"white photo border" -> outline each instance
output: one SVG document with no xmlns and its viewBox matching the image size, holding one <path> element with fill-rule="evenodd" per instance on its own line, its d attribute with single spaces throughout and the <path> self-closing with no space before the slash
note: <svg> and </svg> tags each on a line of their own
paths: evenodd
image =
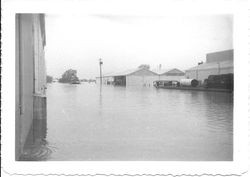
<svg viewBox="0 0 250 177">
<path fill-rule="evenodd" d="M 207 0 L 197 1 L 187 0 L 173 1 L 133 0 L 108 0 L 104 1 L 100 0 L 85 0 L 81 1 L 57 0 L 46 1 L 38 0 L 6 0 L 2 2 L 2 89 L 2 119 L 1 129 L 2 133 L 2 160 L 1 167 L 2 173 L 12 176 L 27 175 L 47 175 L 88 176 L 125 176 L 203 176 L 210 175 L 214 176 L 218 175 L 227 176 L 246 176 L 250 175 L 249 168 L 249 155 L 250 143 L 249 139 L 250 135 L 249 130 L 250 123 L 249 118 L 249 102 L 250 96 L 249 91 L 250 85 L 249 81 L 250 51 L 250 28 L 249 24 L 250 18 L 250 14 L 249 1 L 245 0 L 239 1 L 233 0 L 229 1 L 223 0 L 211 1 Z M 15 161 L 15 51 L 15 14 L 20 13 L 106 13 L 111 11 L 116 14 L 127 13 L 145 14 L 158 15 L 167 10 L 171 14 L 233 14 L 233 20 L 234 70 L 235 83 L 234 96 L 234 161 L 138 161 L 55 161 L 27 162 Z M 132 3 L 133 7 L 128 6 Z"/>
</svg>

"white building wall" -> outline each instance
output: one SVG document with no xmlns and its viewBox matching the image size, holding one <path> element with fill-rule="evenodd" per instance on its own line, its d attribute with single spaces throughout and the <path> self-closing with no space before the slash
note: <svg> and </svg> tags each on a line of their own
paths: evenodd
<svg viewBox="0 0 250 177">
<path fill-rule="evenodd" d="M 32 129 L 33 124 L 33 120 L 39 118 L 46 118 L 46 104 L 45 89 L 42 90 L 45 82 L 46 85 L 46 73 L 43 43 L 45 44 L 41 37 L 41 18 L 40 14 L 16 14 L 16 122 L 15 126 L 16 132 L 16 160 L 18 160 L 20 156 L 23 152 L 23 148 L 29 133 Z M 43 97 L 38 96 L 35 94 L 43 95 Z"/>
<path fill-rule="evenodd" d="M 153 86 L 153 82 L 157 80 L 158 80 L 159 76 L 158 78 L 158 75 L 154 75 L 156 76 L 146 76 L 144 79 L 144 83 L 145 85 L 150 87 Z"/>
<path fill-rule="evenodd" d="M 17 102 L 16 109 L 16 128 L 15 126 L 16 134 L 16 145 L 15 143 L 16 151 L 16 160 L 18 160 L 21 153 L 22 153 L 25 142 L 29 132 L 32 125 L 33 115 L 33 100 L 34 80 L 33 75 L 34 69 L 33 62 L 34 64 L 33 57 L 33 46 L 32 23 L 32 19 L 33 19 L 31 15 L 23 14 L 17 14 L 16 17 L 16 80 L 18 84 L 16 87 L 16 104 Z"/>
<path fill-rule="evenodd" d="M 149 87 L 153 86 L 153 82 L 157 80 L 158 80 L 158 76 L 157 75 L 155 76 L 144 76 L 128 75 L 130 76 L 126 76 L 126 86 L 144 86 Z"/>
<path fill-rule="evenodd" d="M 126 76 L 126 86 L 142 86 L 144 81 L 144 77 L 140 76 L 136 76 L 130 75 L 131 76 Z"/>
<path fill-rule="evenodd" d="M 233 67 L 229 67 L 227 68 L 219 68 L 221 69 L 216 68 L 210 69 L 200 70 L 196 70 L 186 71 L 185 77 L 188 78 L 196 79 L 202 82 L 200 83 L 203 83 L 205 79 L 207 79 L 209 75 L 213 75 L 224 74 L 233 73 Z"/>
</svg>

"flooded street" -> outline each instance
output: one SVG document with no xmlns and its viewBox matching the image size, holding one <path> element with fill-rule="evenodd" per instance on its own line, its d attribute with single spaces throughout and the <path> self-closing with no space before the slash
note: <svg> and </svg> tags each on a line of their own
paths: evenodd
<svg viewBox="0 0 250 177">
<path fill-rule="evenodd" d="M 47 95 L 47 138 L 48 146 L 52 152 L 50 156 L 47 160 L 167 160 L 233 160 L 233 94 L 225 93 L 205 92 L 193 91 L 147 88 L 103 86 L 102 88 L 96 84 L 84 83 L 77 85 L 54 83 L 48 84 Z"/>
</svg>

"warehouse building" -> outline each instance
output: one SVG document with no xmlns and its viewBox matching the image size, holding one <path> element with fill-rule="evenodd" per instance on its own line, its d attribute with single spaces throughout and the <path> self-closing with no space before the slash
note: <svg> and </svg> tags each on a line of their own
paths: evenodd
<svg viewBox="0 0 250 177">
<path fill-rule="evenodd" d="M 148 87 L 153 86 L 153 82 L 156 80 L 158 80 L 158 74 L 145 68 L 135 68 L 137 69 L 128 70 L 121 72 L 114 73 L 104 74 L 102 78 L 102 83 L 105 84 L 109 85 L 110 84 L 114 85 L 129 86 L 146 86 Z M 100 83 L 100 77 L 96 77 L 97 83 Z"/>
<path fill-rule="evenodd" d="M 152 71 L 158 74 L 158 80 L 162 80 L 175 81 L 181 81 L 179 80 L 185 78 L 185 73 L 182 71 L 176 68 L 172 68 L 174 69 L 162 69 L 154 70 Z"/>
<path fill-rule="evenodd" d="M 225 74 L 234 73 L 234 66 L 233 61 L 234 51 L 232 50 L 224 50 L 226 51 L 221 51 L 212 53 L 208 53 L 206 56 L 206 62 L 199 65 L 191 68 L 185 71 L 187 72 L 185 74 L 186 78 L 198 79 L 197 80 L 201 82 L 199 83 L 204 83 L 204 80 L 208 78 L 209 75 L 218 75 Z"/>
</svg>

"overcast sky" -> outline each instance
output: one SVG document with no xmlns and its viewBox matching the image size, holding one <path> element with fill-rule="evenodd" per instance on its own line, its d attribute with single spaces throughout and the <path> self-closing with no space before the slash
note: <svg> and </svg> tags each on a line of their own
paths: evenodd
<svg viewBox="0 0 250 177">
<path fill-rule="evenodd" d="M 99 58 L 103 58 L 103 73 L 136 68 L 141 64 L 149 64 L 152 70 L 161 64 L 163 68 L 177 68 L 185 70 L 196 65 L 201 61 L 205 61 L 206 53 L 229 49 L 233 49 L 232 32 L 232 27 L 233 19 L 231 15 L 214 15 L 170 16 L 143 16 L 130 14 L 124 15 L 116 15 L 108 14 L 86 14 L 82 15 L 66 14 L 62 15 L 58 14 L 46 14 L 46 38 L 47 42 L 45 51 L 47 67 L 47 73 L 55 77 L 60 77 L 66 70 L 71 68 L 77 70 L 79 78 L 94 78 L 99 75 L 99 67 L 98 62 Z"/>
</svg>

